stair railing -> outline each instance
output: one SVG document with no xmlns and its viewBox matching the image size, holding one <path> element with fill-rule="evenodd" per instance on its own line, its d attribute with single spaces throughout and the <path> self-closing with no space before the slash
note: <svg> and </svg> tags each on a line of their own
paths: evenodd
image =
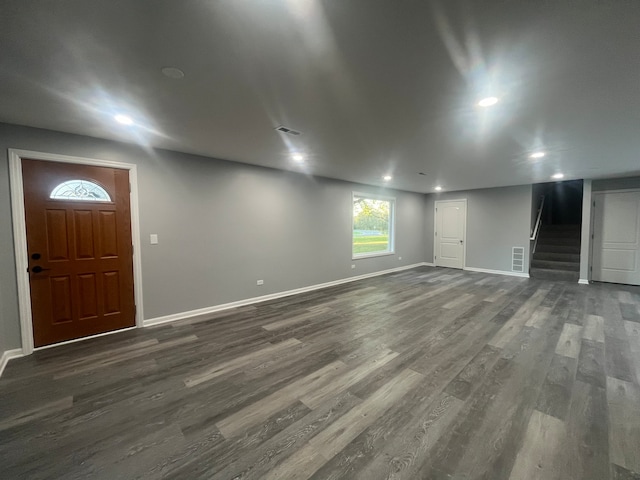
<svg viewBox="0 0 640 480">
<path fill-rule="evenodd" d="M 534 242 L 533 246 L 531 250 L 531 254 L 535 253 L 537 245 L 538 236 L 540 229 L 542 221 L 542 216 L 545 200 L 544 194 L 541 198 L 540 206 L 537 212 L 537 216 L 536 221 L 534 227 L 531 232 L 530 241 Z"/>
</svg>

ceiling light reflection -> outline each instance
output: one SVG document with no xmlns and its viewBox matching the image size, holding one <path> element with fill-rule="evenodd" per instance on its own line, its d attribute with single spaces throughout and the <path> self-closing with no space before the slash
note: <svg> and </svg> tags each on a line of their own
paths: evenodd
<svg viewBox="0 0 640 480">
<path fill-rule="evenodd" d="M 482 99 L 478 102 L 478 106 L 483 107 L 489 107 L 494 105 L 498 103 L 499 99 L 496 97 L 487 97 Z"/>
<path fill-rule="evenodd" d="M 126 115 L 122 114 L 118 114 L 114 116 L 114 119 L 119 123 L 125 125 L 133 125 L 134 122 L 132 118 Z"/>
</svg>

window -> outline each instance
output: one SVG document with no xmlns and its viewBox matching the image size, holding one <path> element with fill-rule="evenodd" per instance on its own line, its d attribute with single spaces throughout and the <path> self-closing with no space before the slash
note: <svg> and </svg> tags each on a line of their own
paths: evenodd
<svg viewBox="0 0 640 480">
<path fill-rule="evenodd" d="M 364 257 L 390 254 L 394 253 L 394 220 L 395 198 L 385 197 L 367 194 L 353 193 L 353 220 L 352 243 L 352 258 L 360 258 Z"/>
<path fill-rule="evenodd" d="M 50 195 L 50 199 L 76 200 L 81 201 L 106 202 L 111 202 L 111 199 L 108 193 L 99 185 L 90 181 L 82 180 L 69 180 L 60 184 L 54 188 Z"/>
</svg>

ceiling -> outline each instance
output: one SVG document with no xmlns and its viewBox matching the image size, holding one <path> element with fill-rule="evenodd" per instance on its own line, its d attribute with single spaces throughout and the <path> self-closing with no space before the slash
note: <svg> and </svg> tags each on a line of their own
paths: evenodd
<svg viewBox="0 0 640 480">
<path fill-rule="evenodd" d="M 563 172 L 566 178 L 597 178 L 640 174 L 640 2 L 619 0 L 482 0 L 401 0 L 109 0 L 3 0 L 0 9 L 0 122 L 32 126 L 190 153 L 376 185 L 384 184 L 383 175 L 393 175 L 389 187 L 428 193 L 437 185 L 453 190 L 545 182 L 555 173 Z M 165 66 L 177 67 L 186 73 L 182 80 L 167 78 L 160 71 Z M 478 100 L 494 94 L 501 100 L 490 109 L 477 106 Z M 304 133 L 297 137 L 280 134 L 273 129 L 281 124 Z M 130 115 L 135 125 L 125 126 L 113 121 L 116 114 Z M 304 152 L 307 161 L 298 165 L 290 159 L 293 152 Z M 542 160 L 528 158 L 537 149 L 548 153 Z"/>
</svg>

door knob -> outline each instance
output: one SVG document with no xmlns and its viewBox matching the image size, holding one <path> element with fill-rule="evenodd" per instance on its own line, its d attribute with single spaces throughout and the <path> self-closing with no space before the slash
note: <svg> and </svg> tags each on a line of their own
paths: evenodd
<svg viewBox="0 0 640 480">
<path fill-rule="evenodd" d="M 42 266 L 35 265 L 37 266 L 32 267 L 31 271 L 34 273 L 39 273 L 46 270 L 51 270 L 47 268 L 46 269 L 41 267 Z"/>
</svg>

